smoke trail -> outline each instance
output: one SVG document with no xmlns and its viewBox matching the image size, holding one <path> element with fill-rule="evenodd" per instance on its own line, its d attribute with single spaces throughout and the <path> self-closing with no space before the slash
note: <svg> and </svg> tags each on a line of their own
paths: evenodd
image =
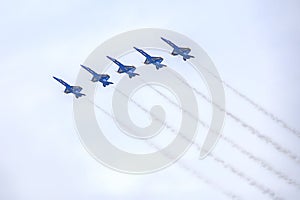
<svg viewBox="0 0 300 200">
<path fill-rule="evenodd" d="M 265 109 L 260 105 L 252 100 L 247 96 L 244 94 L 243 94 L 223 80 L 218 77 L 214 74 L 208 69 L 206 67 L 202 67 L 204 70 L 210 74 L 219 81 L 232 91 L 237 95 L 243 99 L 251 105 L 257 110 L 262 113 L 266 116 L 268 117 L 285 129 L 287 130 L 296 136 L 300 138 L 300 131 L 295 129 L 290 126 L 284 121 L 278 117 L 274 114 L 270 112 Z"/>
<path fill-rule="evenodd" d="M 249 177 L 242 172 L 238 170 L 234 167 L 232 165 L 228 164 L 223 160 L 211 153 L 212 154 L 209 154 L 213 159 L 214 160 L 219 163 L 225 168 L 231 169 L 230 170 L 241 178 L 245 180 L 246 180 L 247 183 L 259 189 L 263 194 L 267 194 L 268 195 L 273 199 L 279 200 L 284 198 L 278 196 L 270 189 L 258 183 L 253 179 Z"/>
<path fill-rule="evenodd" d="M 274 174 L 280 179 L 284 180 L 287 184 L 292 185 L 300 189 L 300 184 L 295 181 L 296 180 L 291 179 L 286 175 L 279 171 L 278 171 L 265 161 L 253 155 L 249 152 L 240 146 L 235 143 L 230 139 L 228 137 L 224 136 L 221 135 L 220 139 L 224 140 L 226 142 L 246 156 L 258 164 L 262 167 Z M 180 106 L 176 103 L 170 99 L 158 90 L 146 83 L 145 84 L 147 85 L 157 92 L 157 93 L 161 95 L 172 104 L 174 105 L 184 112 L 187 112 L 188 115 L 199 122 L 203 127 L 209 129 L 209 125 L 205 123 L 205 122 L 194 116 L 190 113 L 186 111 Z M 149 111 L 148 111 L 139 104 L 130 98 L 129 99 L 130 101 L 134 103 L 134 104 L 145 112 L 149 113 Z M 173 129 L 168 125 L 164 122 L 167 128 L 171 129 L 173 133 L 175 130 Z M 124 93 L 116 88 L 115 88 L 118 92 L 127 97 Z M 214 130 L 211 132 L 218 135 L 218 133 Z"/>
<path fill-rule="evenodd" d="M 182 162 L 178 162 L 178 165 L 182 168 L 188 171 L 195 176 L 199 178 L 204 182 L 209 185 L 213 185 L 215 188 L 216 189 L 222 191 L 222 193 L 231 198 L 232 199 L 240 199 L 242 198 L 234 194 L 227 191 L 226 191 L 219 186 L 214 183 L 212 183 L 209 179 L 202 177 L 204 176 L 197 171 L 193 169 L 188 167 L 188 166 L 183 164 Z M 151 146 L 157 149 L 158 150 L 160 150 L 160 147 L 156 146 L 155 144 L 150 142 L 147 139 L 147 143 Z M 166 153 L 163 155 L 166 156 L 170 158 L 168 154 Z"/>
<path fill-rule="evenodd" d="M 216 107 L 221 111 L 245 128 L 253 135 L 254 135 L 267 143 L 272 145 L 277 151 L 282 153 L 289 157 L 291 159 L 300 164 L 300 158 L 289 150 L 281 146 L 281 145 L 274 141 L 269 137 L 264 135 L 259 131 L 252 126 L 248 124 L 230 112 L 226 110 L 214 102 L 209 98 L 195 88 L 186 83 L 175 74 L 172 72 L 168 72 L 173 75 L 184 84 L 191 88 L 192 89 L 201 97 L 209 103 L 213 104 Z M 150 85 L 148 84 L 149 88 L 150 87 L 165 98 L 169 100 L 169 101 L 173 101 L 170 99 L 162 93 Z M 178 106 L 177 104 L 173 102 L 172 104 Z"/>
<path fill-rule="evenodd" d="M 192 89 L 200 96 L 208 102 L 211 103 L 226 114 L 226 115 L 230 117 L 245 128 L 252 134 L 259 138 L 267 143 L 271 144 L 276 150 L 286 155 L 293 160 L 300 164 L 300 160 L 298 156 L 287 149 L 283 147 L 279 144 L 271 139 L 270 137 L 266 136 L 261 133 L 256 129 L 252 126 L 248 124 L 236 116 L 222 108 L 220 106 L 213 102 L 206 96 L 198 91 L 194 88 Z"/>
<path fill-rule="evenodd" d="M 231 165 L 226 163 L 225 161 L 218 158 L 219 159 L 215 159 L 216 158 L 215 156 L 213 157 L 216 162 L 221 163 L 223 166 L 224 167 L 229 169 L 235 174 L 246 181 L 248 184 L 256 188 L 261 191 L 262 191 L 263 194 L 267 194 L 268 195 L 273 199 L 282 199 L 278 197 L 277 197 L 274 192 L 270 189 L 258 183 L 254 180 L 250 178 L 243 173 L 238 170 Z M 118 92 L 127 97 L 128 97 L 129 101 L 130 101 L 143 110 L 144 112 L 149 113 L 149 111 L 148 111 L 135 101 L 129 97 L 121 91 L 116 88 L 115 88 L 117 92 Z M 182 134 L 179 131 L 179 135 L 184 139 L 189 142 L 190 142 L 195 145 L 199 150 L 201 149 L 200 145 L 196 143 L 193 141 L 191 141 Z M 172 133 L 176 134 L 177 133 L 175 129 L 168 125 L 166 128 L 170 129 Z M 206 127 L 210 127 L 201 121 L 197 118 L 198 121 Z M 153 116 L 155 120 L 159 120 L 162 122 L 156 115 L 153 115 Z M 213 154 L 211 155 L 212 157 L 213 155 Z"/>
<path fill-rule="evenodd" d="M 230 170 L 230 171 L 238 176 L 242 179 L 244 180 L 250 185 L 256 188 L 262 192 L 262 193 L 267 195 L 271 197 L 272 199 L 277 200 L 282 200 L 283 198 L 276 195 L 274 191 L 273 191 L 269 188 L 259 183 L 255 180 L 239 170 L 233 166 L 229 164 L 211 152 L 208 156 L 212 157 L 214 161 L 220 164 L 225 168 Z M 198 143 L 189 140 L 179 132 L 179 134 L 181 137 L 189 142 L 192 142 L 196 147 L 199 151 L 201 148 L 201 147 Z"/>
<path fill-rule="evenodd" d="M 243 154 L 256 163 L 270 172 L 274 174 L 280 179 L 284 180 L 287 184 L 294 186 L 299 190 L 300 190 L 300 184 L 298 183 L 294 180 L 290 178 L 286 175 L 279 171 L 278 171 L 271 166 L 270 164 L 256 156 L 252 154 L 239 145 L 235 143 L 230 139 L 229 138 L 222 135 L 221 134 L 221 139 L 228 143 L 229 144 L 234 148 L 238 150 Z"/>
<path fill-rule="evenodd" d="M 198 180 L 202 181 L 211 187 L 219 191 L 229 198 L 232 199 L 242 199 L 242 198 L 231 192 L 227 191 L 220 186 L 206 178 L 201 174 L 197 171 L 189 167 L 183 163 L 182 162 L 178 162 L 179 166 L 183 169 L 187 171 L 193 175 L 198 178 Z M 126 125 L 119 120 L 116 120 L 114 116 L 88 98 L 87 99 L 88 101 L 98 109 L 100 110 L 109 117 L 119 122 L 122 126 L 126 127 Z M 153 143 L 152 143 L 148 140 L 147 139 L 147 143 L 158 150 L 160 150 L 160 148 Z M 170 154 L 169 156 L 166 152 L 164 155 L 165 156 L 168 158 L 170 158 Z M 170 130 L 174 131 L 176 130 L 172 129 Z M 168 127 L 170 128 L 169 125 Z M 129 128 L 128 126 L 127 128 Z"/>
</svg>

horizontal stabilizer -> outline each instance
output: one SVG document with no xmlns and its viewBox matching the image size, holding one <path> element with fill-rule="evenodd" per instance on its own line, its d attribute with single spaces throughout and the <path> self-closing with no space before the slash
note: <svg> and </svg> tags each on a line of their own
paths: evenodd
<svg viewBox="0 0 300 200">
<path fill-rule="evenodd" d="M 180 50 L 186 54 L 190 53 L 191 49 L 189 48 L 180 48 Z"/>
<path fill-rule="evenodd" d="M 167 67 L 167 65 L 161 64 L 160 63 L 156 65 L 156 68 L 157 70 L 163 67 Z"/>
<path fill-rule="evenodd" d="M 81 93 L 75 93 L 75 97 L 78 98 L 82 96 L 87 96 L 85 94 Z"/>
<path fill-rule="evenodd" d="M 161 63 L 163 60 L 163 58 L 161 57 L 152 57 L 152 59 L 156 62 Z"/>
<path fill-rule="evenodd" d="M 104 87 L 105 87 L 110 84 L 113 84 L 113 82 L 109 82 L 106 81 L 102 82 Z"/>
<path fill-rule="evenodd" d="M 139 76 L 141 74 L 135 73 L 130 73 L 129 76 L 129 78 L 131 78 L 135 76 Z"/>
</svg>

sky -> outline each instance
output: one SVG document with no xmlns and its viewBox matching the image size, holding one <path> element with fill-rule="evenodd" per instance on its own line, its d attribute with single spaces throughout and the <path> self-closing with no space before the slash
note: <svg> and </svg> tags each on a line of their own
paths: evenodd
<svg viewBox="0 0 300 200">
<path fill-rule="evenodd" d="M 187 36 L 200 45 L 213 61 L 222 79 L 255 102 L 285 121 L 292 127 L 299 130 L 300 92 L 300 56 L 300 3 L 295 0 L 281 1 L 275 0 L 257 1 L 174 1 L 170 2 L 152 1 L 39 1 L 35 0 L 17 1 L 1 1 L 0 14 L 0 58 L 2 95 L 0 109 L 1 128 L 0 139 L 0 199 L 14 200 L 51 199 L 72 199 L 76 200 L 89 199 L 216 199 L 230 199 L 221 190 L 236 194 L 242 199 L 273 199 L 270 195 L 264 193 L 240 176 L 211 157 L 199 161 L 197 148 L 193 147 L 175 164 L 155 173 L 143 175 L 134 175 L 117 172 L 97 162 L 84 148 L 76 131 L 73 113 L 73 96 L 63 94 L 63 87 L 51 79 L 53 75 L 59 76 L 71 84 L 75 82 L 80 66 L 95 48 L 113 36 L 131 30 L 142 28 L 157 28 L 173 30 Z M 213 151 L 222 160 L 245 174 L 257 183 L 266 186 L 283 199 L 300 199 L 300 189 L 286 182 L 236 150 L 220 139 Z M 274 168 L 299 183 L 300 179 L 299 164 L 276 150 L 269 144 L 250 134 L 248 130 L 227 116 L 222 134 L 229 137 L 236 143 L 268 163 Z M 297 155 L 300 155 L 299 138 L 271 120 L 225 86 L 226 102 L 226 109 Z M 105 118 L 102 113 L 97 113 L 99 118 L 108 122 L 103 128 L 115 130 L 116 135 L 119 133 L 111 119 Z M 205 116 L 211 106 L 197 96 L 200 108 Z M 147 117 L 130 105 L 132 109 L 131 114 L 133 121 L 140 122 L 133 116 Z M 167 105 L 162 98 L 161 103 L 171 115 L 177 113 L 176 108 Z M 107 136 L 126 149 L 127 140 L 120 143 L 118 138 L 126 136 Z M 205 130 L 199 128 L 198 142 L 201 144 Z M 195 174 L 199 174 L 212 182 L 208 184 Z M 133 97 L 142 103 L 144 99 L 137 94 Z M 191 74 L 190 83 L 198 78 Z M 151 102 L 144 105 L 151 108 Z M 169 54 L 164 57 L 172 58 Z M 191 72 L 187 69 L 184 74 Z M 161 89 L 169 95 L 173 95 Z"/>
</svg>

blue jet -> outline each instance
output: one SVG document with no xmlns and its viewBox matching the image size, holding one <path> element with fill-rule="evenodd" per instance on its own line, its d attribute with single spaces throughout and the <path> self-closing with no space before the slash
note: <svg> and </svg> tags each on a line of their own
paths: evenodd
<svg viewBox="0 0 300 200">
<path fill-rule="evenodd" d="M 80 93 L 82 89 L 80 86 L 72 86 L 68 84 L 61 79 L 57 78 L 53 76 L 53 78 L 59 82 L 66 87 L 64 91 L 64 93 L 69 94 L 69 93 L 73 93 L 74 94 L 76 98 L 78 98 L 82 96 L 86 96 L 84 95 L 86 94 Z"/>
<path fill-rule="evenodd" d="M 144 63 L 145 64 L 151 64 L 155 65 L 157 70 L 160 68 L 165 67 L 167 66 L 163 64 L 160 63 L 164 60 L 163 59 L 162 57 L 153 57 L 151 56 L 141 49 L 139 49 L 135 47 L 133 48 L 136 50 L 144 56 L 146 57 L 146 59 Z"/>
<path fill-rule="evenodd" d="M 119 68 L 117 72 L 120 73 L 125 73 L 129 75 L 129 78 L 131 78 L 137 75 L 139 75 L 138 73 L 134 73 L 134 72 L 136 69 L 136 67 L 132 66 L 126 66 L 121 63 L 117 60 L 111 57 L 107 56 L 107 58 L 114 62 L 115 64 L 119 66 Z"/>
<path fill-rule="evenodd" d="M 99 74 L 94 71 L 88 67 L 87 67 L 83 65 L 79 65 L 93 75 L 92 79 L 90 80 L 93 82 L 98 82 L 98 81 L 102 83 L 104 87 L 105 87 L 110 84 L 114 84 L 112 82 L 108 82 L 108 79 L 111 77 L 107 74 Z"/>
<path fill-rule="evenodd" d="M 187 55 L 190 53 L 191 49 L 189 48 L 185 48 L 179 47 L 173 43 L 169 40 L 165 39 L 166 38 L 161 37 L 161 39 L 172 47 L 173 49 L 172 53 L 171 53 L 173 56 L 180 55 L 182 56 L 184 61 L 188 60 L 187 59 L 193 58 L 195 57 L 191 55 Z"/>
</svg>

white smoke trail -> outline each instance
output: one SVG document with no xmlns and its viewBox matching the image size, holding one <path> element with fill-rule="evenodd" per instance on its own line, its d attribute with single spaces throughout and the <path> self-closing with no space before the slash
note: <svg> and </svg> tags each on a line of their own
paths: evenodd
<svg viewBox="0 0 300 200">
<path fill-rule="evenodd" d="M 298 164 L 300 164 L 300 159 L 297 155 L 292 152 L 271 139 L 271 138 L 262 134 L 262 133 L 252 126 L 248 124 L 230 112 L 226 110 L 219 105 L 214 102 L 209 98 L 198 90 L 196 88 L 192 87 L 181 79 L 175 74 L 171 72 L 169 72 L 173 75 L 184 84 L 191 88 L 197 94 L 209 103 L 216 107 L 221 111 L 225 113 L 225 114 L 245 128 L 253 135 L 254 135 L 267 143 L 272 145 L 277 151 L 283 153 Z M 149 88 L 150 87 L 158 93 L 169 101 L 174 105 L 178 107 L 182 108 L 158 90 L 148 84 Z M 143 83 L 147 84 L 145 81 Z"/>
<path fill-rule="evenodd" d="M 256 188 L 262 192 L 263 194 L 267 194 L 268 195 L 273 199 L 283 199 L 277 196 L 272 190 L 264 186 L 257 182 L 253 179 L 249 177 L 242 172 L 238 170 L 231 165 L 226 163 L 225 161 L 215 157 L 213 157 L 215 161 L 222 164 L 223 166 L 224 167 L 229 169 L 235 174 L 246 181 L 248 184 Z M 121 91 L 116 88 L 115 88 L 117 92 L 118 92 L 126 97 L 133 103 L 138 107 L 145 112 L 149 114 L 150 112 L 144 108 L 138 103 L 131 98 L 130 98 L 125 94 Z M 200 151 L 200 145 L 194 142 L 195 141 L 190 141 L 187 137 L 186 139 L 184 135 L 179 132 L 179 134 L 182 138 L 195 145 Z M 167 129 L 169 129 L 172 133 L 177 134 L 176 130 L 169 125 L 165 122 L 164 121 L 164 126 L 165 125 Z M 209 127 L 205 123 L 201 121 L 197 118 L 198 121 L 206 127 Z M 163 121 L 158 118 L 157 116 L 153 115 L 154 119 L 163 122 Z M 182 107 L 181 110 L 183 110 Z"/>
<path fill-rule="evenodd" d="M 257 110 L 265 115 L 285 129 L 293 134 L 299 138 L 300 138 L 300 131 L 290 126 L 283 120 L 278 117 L 274 114 L 269 111 L 268 111 L 260 105 L 252 100 L 247 96 L 244 94 L 243 94 L 233 87 L 223 80 L 218 77 L 214 74 L 208 69 L 206 67 L 202 67 L 202 68 L 216 79 L 219 81 L 232 91 L 241 98 L 243 99 L 251 105 Z"/>
<path fill-rule="evenodd" d="M 278 177 L 280 179 L 284 180 L 287 184 L 292 185 L 298 189 L 300 189 L 300 184 L 283 173 L 273 168 L 272 166 L 262 159 L 252 154 L 239 145 L 234 142 L 229 138 L 225 136 L 221 135 L 220 138 L 221 139 L 229 144 L 234 148 L 246 156 L 251 160 L 255 162 Z M 147 83 L 143 82 L 150 87 L 159 94 L 166 99 L 172 104 L 179 108 L 179 109 L 183 111 L 184 109 L 178 104 L 172 100 L 167 97 L 167 96 L 163 94 L 158 90 Z M 186 111 L 185 111 L 189 116 L 196 120 L 205 128 L 209 129 L 209 125 L 197 117 L 190 113 Z M 138 107 L 145 112 L 149 112 L 147 110 L 130 98 L 130 102 L 131 101 Z M 213 134 L 219 135 L 215 130 L 211 130 Z M 122 91 L 120 91 L 116 88 L 115 87 L 116 90 L 127 97 Z M 164 125 L 168 128 L 172 128 L 170 127 L 169 127 L 164 121 Z"/>
<path fill-rule="evenodd" d="M 219 191 L 229 198 L 232 199 L 238 199 L 238 200 L 242 199 L 242 198 L 235 194 L 231 192 L 227 191 L 217 184 L 205 177 L 197 171 L 189 167 L 183 163 L 182 162 L 178 162 L 180 167 L 193 175 L 199 180 L 203 182 L 213 188 Z M 126 127 L 126 124 L 122 123 L 119 119 L 117 120 L 116 120 L 114 116 L 88 98 L 87 98 L 90 103 L 100 110 L 109 117 L 117 121 L 125 127 Z M 158 150 L 160 150 L 160 148 L 156 145 L 155 144 L 150 142 L 151 141 L 147 141 L 148 144 Z M 170 159 L 170 155 L 167 155 L 165 152 L 164 156 L 165 156 Z M 129 127 L 126 128 L 130 129 Z M 171 128 L 170 126 L 169 128 Z"/>
<path fill-rule="evenodd" d="M 212 152 L 211 153 L 207 155 L 213 158 L 212 159 L 216 162 L 220 164 L 225 168 L 230 170 L 230 171 L 238 176 L 242 179 L 244 180 L 250 185 L 256 188 L 262 192 L 262 193 L 267 195 L 274 199 L 279 200 L 284 198 L 280 197 L 273 191 L 269 188 L 259 183 L 254 179 L 250 177 L 232 165 L 223 160 L 217 156 Z M 198 143 L 194 142 L 193 143 L 199 151 L 200 149 L 201 151 L 201 147 Z M 181 135 L 183 138 L 187 140 L 188 139 Z"/>
<path fill-rule="evenodd" d="M 280 179 L 284 180 L 286 183 L 295 187 L 299 190 L 300 190 L 300 184 L 295 181 L 295 180 L 288 177 L 288 176 L 281 172 L 275 169 L 268 163 L 262 159 L 252 154 L 239 145 L 234 142 L 229 138 L 222 135 L 221 134 L 221 139 L 229 144 L 234 148 L 236 149 L 248 158 L 256 163 L 267 170 L 275 175 Z"/>
<path fill-rule="evenodd" d="M 252 160 L 258 164 L 262 167 L 269 171 L 275 175 L 280 179 L 284 180 L 287 184 L 292 185 L 298 189 L 300 189 L 300 184 L 298 183 L 294 180 L 290 178 L 286 175 L 279 171 L 273 168 L 272 166 L 262 159 L 252 154 L 239 145 L 234 142 L 229 138 L 225 136 L 221 135 L 220 138 L 221 139 L 229 144 L 234 148 L 246 156 L 251 160 Z M 183 108 L 175 102 L 167 97 L 167 96 L 163 94 L 158 90 L 154 88 L 150 85 L 148 83 L 148 86 L 152 88 L 154 90 L 159 94 L 169 101 L 169 102 L 177 107 L 181 110 L 183 110 Z M 190 113 L 186 111 L 188 115 L 194 119 L 198 120 L 199 123 L 205 128 L 209 129 L 209 125 L 205 123 L 205 122 L 194 116 Z M 214 130 L 212 130 L 212 133 L 218 135 L 220 135 Z"/>
</svg>

